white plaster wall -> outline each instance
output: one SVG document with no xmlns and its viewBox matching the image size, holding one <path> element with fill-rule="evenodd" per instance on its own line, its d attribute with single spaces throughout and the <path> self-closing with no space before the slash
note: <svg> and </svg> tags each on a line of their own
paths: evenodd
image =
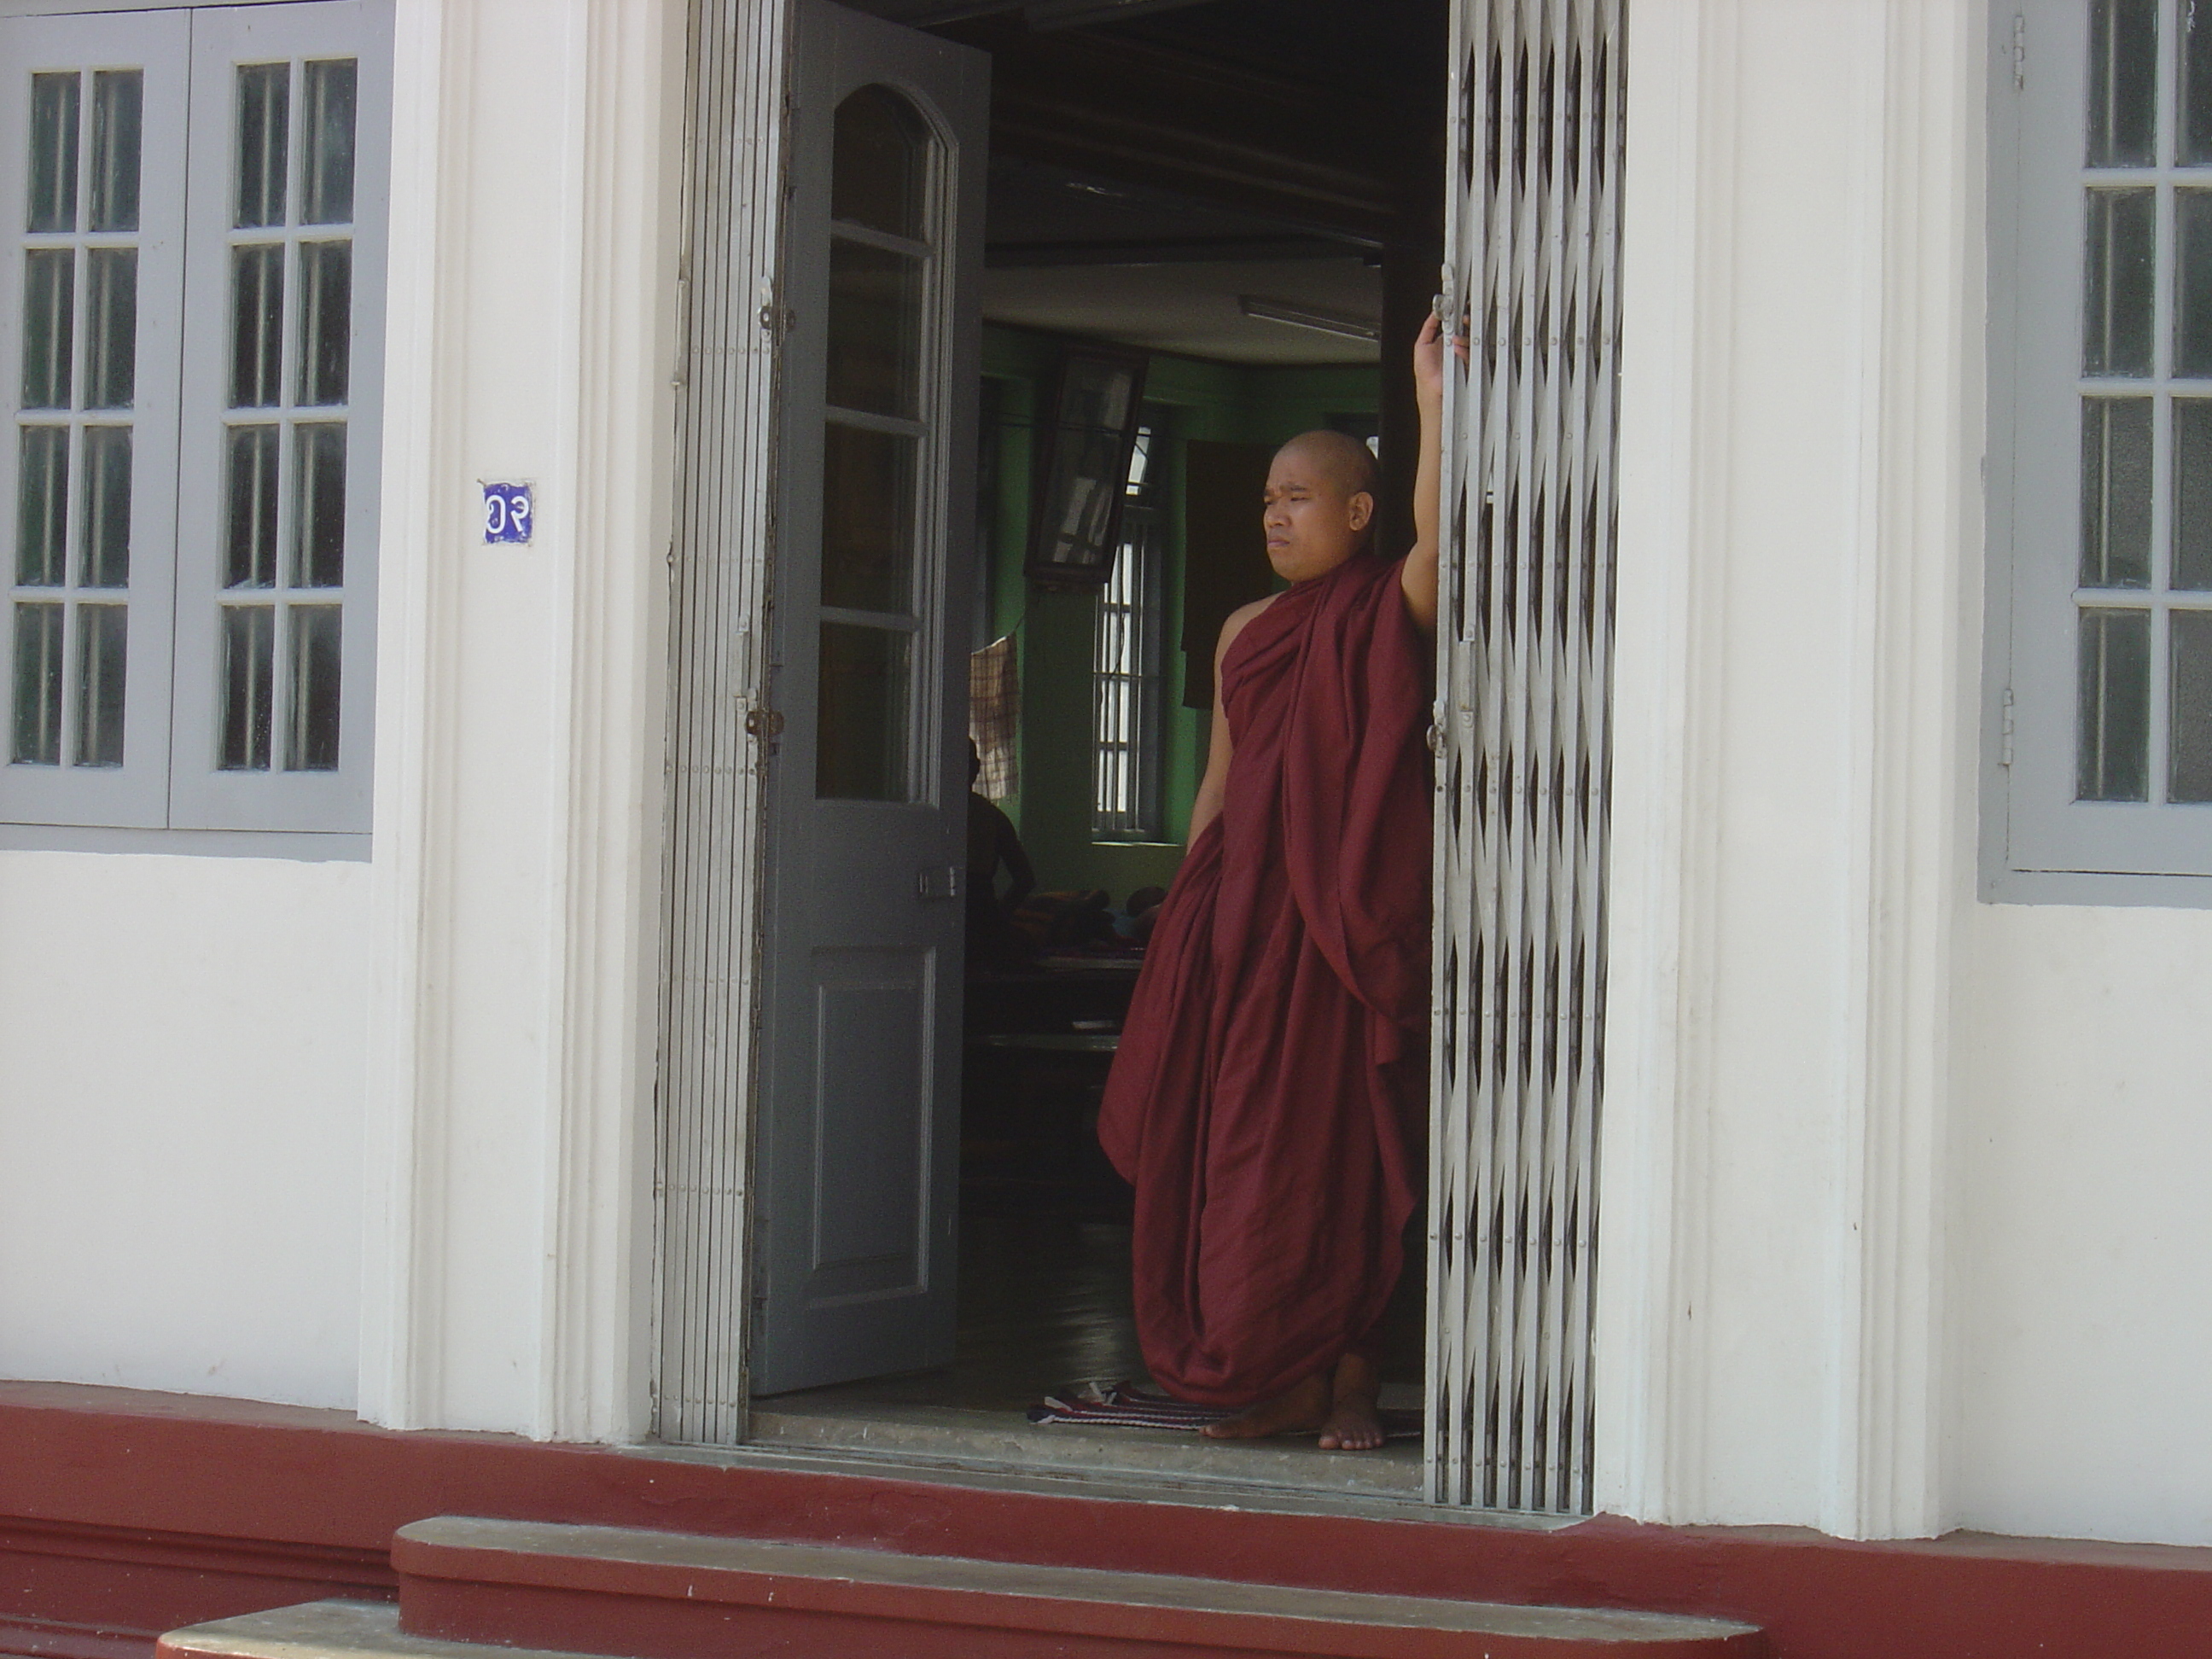
<svg viewBox="0 0 2212 1659">
<path fill-rule="evenodd" d="M 361 1168 L 369 877 L 362 864 L 115 854 L 0 852 L 0 1377 L 81 1382 L 345 1408 L 355 1401 L 360 1290 Z"/>
<path fill-rule="evenodd" d="M 1638 0 L 1632 10 L 1613 933 L 1599 1354 L 1601 1505 L 1651 1521 L 1804 1524 L 1862 1537 L 1966 1528 L 2014 1534 L 2212 1545 L 2212 912 L 1979 903 L 1972 865 L 1982 623 L 1982 140 L 1989 9 L 1974 0 Z"/>
<path fill-rule="evenodd" d="M 1952 1232 L 1959 1436 L 1954 1511 L 1960 1525 L 2009 1533 L 2212 1545 L 2212 912 L 1984 904 L 1976 908 L 1963 1033 L 1966 1081 L 1954 1125 L 1958 1207 Z"/>
</svg>

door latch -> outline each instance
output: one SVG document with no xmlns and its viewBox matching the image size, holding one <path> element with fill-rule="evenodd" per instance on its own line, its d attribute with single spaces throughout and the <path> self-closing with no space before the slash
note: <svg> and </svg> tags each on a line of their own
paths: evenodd
<svg viewBox="0 0 2212 1659">
<path fill-rule="evenodd" d="M 924 866 L 918 870 L 916 879 L 917 897 L 923 901 L 955 899 L 961 896 L 962 866 L 956 865 Z"/>
</svg>

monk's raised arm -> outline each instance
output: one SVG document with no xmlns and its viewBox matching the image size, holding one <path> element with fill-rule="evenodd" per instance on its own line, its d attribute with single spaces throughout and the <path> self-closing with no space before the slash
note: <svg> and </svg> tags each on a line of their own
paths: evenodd
<svg viewBox="0 0 2212 1659">
<path fill-rule="evenodd" d="M 1413 349 L 1413 368 L 1421 433 L 1413 509 L 1416 538 L 1403 566 L 1402 584 L 1408 609 L 1419 628 L 1432 635 L 1436 629 L 1438 608 L 1439 514 L 1445 336 L 1441 321 L 1432 314 L 1426 321 Z M 1463 364 L 1468 359 L 1464 339 L 1454 336 L 1449 343 Z"/>
<path fill-rule="evenodd" d="M 1273 600 L 1272 596 L 1239 607 L 1224 621 L 1213 657 L 1215 694 L 1206 767 L 1194 799 L 1187 846 L 1194 843 L 1200 834 L 1221 812 L 1233 746 L 1225 715 L 1221 690 L 1221 666 L 1231 642 L 1253 617 Z"/>
</svg>

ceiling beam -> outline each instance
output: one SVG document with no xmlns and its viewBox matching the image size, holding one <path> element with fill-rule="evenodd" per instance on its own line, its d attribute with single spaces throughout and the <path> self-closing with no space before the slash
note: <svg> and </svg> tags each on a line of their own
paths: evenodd
<svg viewBox="0 0 2212 1659">
<path fill-rule="evenodd" d="M 1012 242 L 987 243 L 986 264 L 992 269 L 1038 269 L 1085 266 L 1143 266 L 1203 263 L 1272 263 L 1291 260 L 1359 258 L 1368 251 L 1361 246 L 1343 240 L 1313 237 L 1212 237 L 1192 239 Z"/>
<path fill-rule="evenodd" d="M 846 0 L 854 9 L 888 21 L 914 27 L 927 27 L 1019 9 L 1026 0 Z"/>
<path fill-rule="evenodd" d="M 852 0 L 858 9 L 889 21 L 919 28 L 1022 10 L 1030 28 L 1045 31 L 1089 26 L 1205 3 L 1206 0 Z"/>
<path fill-rule="evenodd" d="M 1323 95 L 1310 87 L 1110 36 L 1031 32 L 1010 19 L 988 19 L 962 25 L 951 35 L 991 52 L 994 59 L 991 142 L 994 151 L 1166 191 L 1304 228 L 1376 244 L 1397 233 L 1409 177 L 1402 112 L 1375 107 L 1356 97 Z"/>
<path fill-rule="evenodd" d="M 1025 20 L 1031 29 L 1041 32 L 1115 22 L 1133 17 L 1186 8 L 1206 0 L 1031 0 L 1023 8 Z"/>
</svg>

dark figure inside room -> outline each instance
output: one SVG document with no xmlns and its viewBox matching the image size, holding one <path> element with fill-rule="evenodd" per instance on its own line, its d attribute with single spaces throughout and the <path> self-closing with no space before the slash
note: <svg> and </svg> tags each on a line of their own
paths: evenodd
<svg viewBox="0 0 2212 1659">
<path fill-rule="evenodd" d="M 1428 1040 L 1431 775 L 1427 751 L 1437 588 L 1437 507 L 1443 337 L 1432 318 L 1414 349 L 1421 435 L 1412 550 L 1393 561 L 1370 547 L 1379 471 L 1366 447 L 1339 432 L 1313 431 L 1286 443 L 1273 462 L 1263 511 L 1268 556 L 1288 589 L 1232 613 L 1218 638 L 1212 736 L 1186 858 L 1159 912 L 1101 1109 L 1100 1136 L 1109 1159 L 1134 1188 L 1133 1288 L 1138 1330 L 1153 1381 L 1179 1399 L 1242 1409 L 1206 1432 L 1224 1438 L 1319 1430 L 1322 1448 L 1362 1450 L 1380 1445 L 1376 1331 L 1402 1267 L 1402 1233 L 1414 1206 Z"/>
<path fill-rule="evenodd" d="M 1013 823 L 1000 807 L 974 787 L 982 769 L 981 758 L 973 738 L 969 741 L 966 915 L 966 966 L 969 975 L 1012 970 L 1026 964 L 1029 952 L 1010 920 L 1036 885 L 1034 869 Z M 1012 883 L 1002 894 L 996 884 L 1002 866 Z"/>
</svg>

